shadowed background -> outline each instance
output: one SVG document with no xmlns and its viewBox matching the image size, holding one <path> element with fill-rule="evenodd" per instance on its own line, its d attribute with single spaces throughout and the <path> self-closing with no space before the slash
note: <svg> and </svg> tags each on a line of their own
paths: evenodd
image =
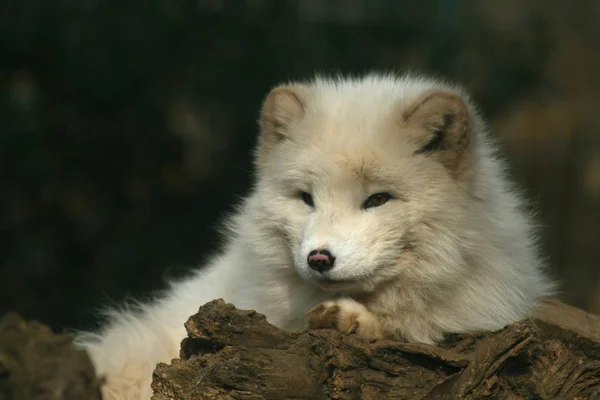
<svg viewBox="0 0 600 400">
<path fill-rule="evenodd" d="M 144 298 L 207 258 L 220 244 L 214 225 L 248 189 L 251 182 L 251 156 L 260 102 L 273 85 L 284 80 L 310 77 L 315 71 L 327 73 L 360 73 L 372 70 L 418 70 L 461 82 L 472 94 L 499 139 L 514 176 L 527 193 L 539 215 L 542 248 L 554 275 L 562 280 L 563 301 L 600 313 L 600 120 L 597 109 L 600 102 L 600 1 L 588 0 L 574 2 L 445 0 L 416 2 L 385 0 L 253 0 L 107 1 L 93 0 L 2 0 L 0 8 L 0 314 L 10 309 L 49 324 L 53 329 L 92 327 L 94 308 L 129 295 Z"/>
</svg>

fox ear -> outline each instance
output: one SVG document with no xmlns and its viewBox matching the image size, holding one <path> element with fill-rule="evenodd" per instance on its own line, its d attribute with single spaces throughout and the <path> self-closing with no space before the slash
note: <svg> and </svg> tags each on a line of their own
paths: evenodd
<svg viewBox="0 0 600 400">
<path fill-rule="evenodd" d="M 475 121 L 466 101 L 457 94 L 450 91 L 436 90 L 422 96 L 403 111 L 402 122 L 406 128 L 410 128 L 413 133 L 415 141 L 419 147 L 415 154 L 430 154 L 437 157 L 452 173 L 457 178 L 467 171 L 472 159 L 473 146 L 475 138 Z"/>
<path fill-rule="evenodd" d="M 274 89 L 267 95 L 263 103 L 260 119 L 260 134 L 259 141 L 256 153 L 256 160 L 259 165 L 263 164 L 266 156 L 270 153 L 277 144 L 289 137 L 290 126 L 297 122 L 304 116 L 305 110 L 305 103 L 309 90 L 308 86 L 302 85 L 291 85 L 287 86 L 281 86 Z"/>
</svg>

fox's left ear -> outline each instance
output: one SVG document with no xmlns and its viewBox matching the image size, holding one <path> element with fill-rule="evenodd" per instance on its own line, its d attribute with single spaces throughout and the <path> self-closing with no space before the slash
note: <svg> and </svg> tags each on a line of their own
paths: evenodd
<svg viewBox="0 0 600 400">
<path fill-rule="evenodd" d="M 260 119 L 260 131 L 259 142 L 255 154 L 256 162 L 259 166 L 264 164 L 269 153 L 282 141 L 290 137 L 290 132 L 293 125 L 303 118 L 305 111 L 305 106 L 310 90 L 309 86 L 298 84 L 293 85 L 279 86 L 271 91 L 266 97 L 263 103 Z"/>
<path fill-rule="evenodd" d="M 402 125 L 410 130 L 414 140 L 418 147 L 415 154 L 429 154 L 438 158 L 450 171 L 455 178 L 459 178 L 467 171 L 472 163 L 476 128 L 474 116 L 469 107 L 468 102 L 456 93 L 448 90 L 435 90 L 424 95 L 416 100 L 403 111 L 402 118 Z"/>
</svg>

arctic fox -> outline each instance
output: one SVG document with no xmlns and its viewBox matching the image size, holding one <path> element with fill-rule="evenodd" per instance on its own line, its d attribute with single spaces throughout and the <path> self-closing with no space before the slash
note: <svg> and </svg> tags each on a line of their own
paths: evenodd
<svg viewBox="0 0 600 400">
<path fill-rule="evenodd" d="M 552 293 L 553 283 L 547 278 L 537 254 L 532 226 L 521 199 L 506 179 L 503 163 L 495 154 L 485 126 L 463 89 L 425 77 L 370 74 L 360 78 L 316 78 L 306 83 L 289 83 L 274 88 L 264 100 L 260 120 L 260 135 L 255 154 L 256 180 L 251 192 L 228 222 L 227 241 L 222 252 L 193 276 L 171 285 L 170 290 L 152 303 L 112 312 L 108 323 L 100 333 L 80 335 L 79 341 L 90 353 L 98 373 L 106 376 L 105 399 L 149 400 L 151 376 L 157 362 L 167 362 L 177 357 L 186 319 L 206 302 L 220 297 L 241 309 L 253 309 L 265 315 L 269 322 L 285 330 L 330 327 L 371 340 L 383 337 L 430 343 L 442 340 L 444 333 L 494 330 L 531 315 L 541 299 Z"/>
</svg>

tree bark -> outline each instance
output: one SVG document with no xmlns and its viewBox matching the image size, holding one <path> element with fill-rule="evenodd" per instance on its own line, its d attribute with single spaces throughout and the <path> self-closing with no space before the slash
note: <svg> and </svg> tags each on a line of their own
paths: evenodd
<svg viewBox="0 0 600 400">
<path fill-rule="evenodd" d="M 383 340 L 367 343 L 352 335 L 345 336 L 335 330 L 312 330 L 294 333 L 285 332 L 269 324 L 263 316 L 253 311 L 241 311 L 219 299 L 205 305 L 185 323 L 189 336 L 182 341 L 180 358 L 157 366 L 153 378 L 154 400 L 270 399 L 277 400 L 296 399 L 557 399 L 600 399 L 600 317 L 556 301 L 548 302 L 535 319 L 517 322 L 497 332 L 466 335 L 454 335 L 438 346 Z M 54 334 L 42 324 L 25 322 L 12 313 L 0 320 L 0 399 L 39 400 L 100 400 L 99 381 L 85 352 L 74 349 L 68 336 Z"/>
<path fill-rule="evenodd" d="M 101 382 L 96 378 L 94 368 L 90 359 L 85 351 L 73 348 L 71 336 L 54 334 L 47 326 L 36 322 L 26 322 L 14 313 L 7 313 L 0 322 L 0 400 L 101 400 L 100 388 Z"/>
<path fill-rule="evenodd" d="M 158 364 L 153 376 L 153 400 L 266 399 L 280 400 L 293 399 L 581 399 L 600 399 L 600 318 L 556 301 L 549 301 L 535 319 L 520 321 L 497 332 L 453 336 L 438 346 L 383 340 L 367 343 L 352 335 L 346 336 L 334 330 L 312 330 L 295 333 L 285 332 L 269 324 L 264 316 L 253 311 L 241 311 L 219 299 L 206 304 L 185 323 L 189 336 L 182 341 L 180 357 L 169 364 Z"/>
</svg>

